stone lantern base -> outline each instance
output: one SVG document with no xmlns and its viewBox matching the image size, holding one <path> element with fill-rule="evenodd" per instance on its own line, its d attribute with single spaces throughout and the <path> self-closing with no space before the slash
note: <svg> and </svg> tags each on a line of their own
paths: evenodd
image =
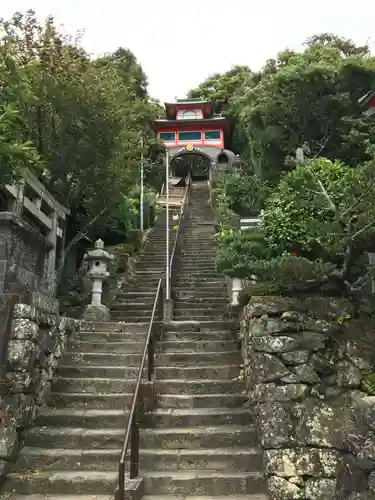
<svg viewBox="0 0 375 500">
<path fill-rule="evenodd" d="M 105 322 L 110 321 L 110 312 L 108 308 L 104 305 L 95 305 L 91 304 L 87 306 L 86 306 L 83 317 L 85 321 L 96 322 Z"/>
</svg>

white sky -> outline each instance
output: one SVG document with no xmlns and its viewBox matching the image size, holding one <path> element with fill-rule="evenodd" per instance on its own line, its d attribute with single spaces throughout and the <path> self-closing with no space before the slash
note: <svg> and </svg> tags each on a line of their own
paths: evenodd
<svg viewBox="0 0 375 500">
<path fill-rule="evenodd" d="M 88 52 L 96 55 L 113 51 L 122 46 L 132 50 L 140 62 L 149 79 L 151 95 L 162 100 L 169 100 L 175 97 L 183 97 L 189 89 L 196 86 L 212 73 L 225 71 L 235 64 L 249 65 L 253 69 L 259 69 L 266 60 L 285 48 L 299 48 L 302 42 L 310 35 L 327 31 L 350 38 L 361 44 L 369 42 L 371 49 L 375 50 L 375 0 L 344 1 L 338 0 L 131 0 L 0 0 L 0 17 L 9 18 L 16 10 L 23 11 L 33 8 L 41 19 L 51 13 L 69 34 L 84 29 L 83 45 Z"/>
</svg>

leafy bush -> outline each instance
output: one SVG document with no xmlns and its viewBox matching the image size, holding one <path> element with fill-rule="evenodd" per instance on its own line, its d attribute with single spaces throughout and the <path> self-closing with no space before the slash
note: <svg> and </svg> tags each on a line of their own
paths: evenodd
<svg viewBox="0 0 375 500">
<path fill-rule="evenodd" d="M 364 376 L 361 385 L 362 390 L 371 396 L 375 396 L 375 373 L 371 373 L 369 374 Z"/>
<path fill-rule="evenodd" d="M 338 207 L 342 206 L 347 196 L 347 186 L 352 182 L 354 170 L 338 162 L 333 163 L 325 158 L 321 158 L 310 162 L 310 168 L 303 166 L 298 167 L 283 178 L 266 203 L 262 216 L 262 222 L 269 245 L 279 254 L 292 249 L 305 256 L 313 259 L 318 258 L 329 260 L 336 254 L 343 251 L 342 227 L 334 211 L 316 182 L 318 178 L 328 195 Z"/>
<path fill-rule="evenodd" d="M 239 277 L 250 278 L 253 273 L 251 271 L 252 262 L 257 259 L 262 258 L 266 258 L 269 254 L 262 230 L 256 229 L 245 231 L 240 230 L 236 231 L 223 229 L 216 237 L 218 244 L 218 250 L 216 258 L 216 268 L 225 275 L 233 277 Z"/>
<path fill-rule="evenodd" d="M 257 283 L 248 285 L 245 289 L 241 291 L 238 298 L 240 307 L 243 308 L 249 303 L 250 299 L 254 296 L 259 296 L 272 295 L 276 296 L 278 295 L 282 295 L 282 291 L 279 286 L 273 283 L 267 282 L 262 283 Z"/>
<path fill-rule="evenodd" d="M 220 171 L 217 175 L 214 181 L 214 191 L 213 202 L 216 207 L 222 204 L 226 204 L 229 209 L 240 216 L 258 215 L 263 207 L 265 201 L 271 191 L 270 186 L 255 174 L 247 172 L 226 172 Z"/>
<path fill-rule="evenodd" d="M 335 270 L 334 264 L 324 262 L 319 260 L 311 261 L 305 258 L 287 254 L 269 259 L 260 259 L 249 262 L 248 271 L 251 275 L 256 275 L 259 282 L 271 282 L 279 287 L 286 292 L 303 290 L 304 286 L 309 282 L 316 282 L 324 281 L 327 276 Z"/>
</svg>

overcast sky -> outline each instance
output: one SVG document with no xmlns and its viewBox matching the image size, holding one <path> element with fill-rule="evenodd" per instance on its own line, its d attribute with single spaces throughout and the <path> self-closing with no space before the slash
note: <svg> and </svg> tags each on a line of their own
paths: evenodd
<svg viewBox="0 0 375 500">
<path fill-rule="evenodd" d="M 87 51 L 95 55 L 113 51 L 120 46 L 131 49 L 139 60 L 149 79 L 151 95 L 162 100 L 170 100 L 176 96 L 183 97 L 190 88 L 196 86 L 210 74 L 227 70 L 235 64 L 249 65 L 253 69 L 259 69 L 266 60 L 285 48 L 299 48 L 304 40 L 313 34 L 329 31 L 342 36 L 348 37 L 361 44 L 368 43 L 375 52 L 375 0 L 344 1 L 340 0 L 105 0 L 0 0 L 0 17 L 9 18 L 16 10 L 23 11 L 33 8 L 41 19 L 52 13 L 68 33 L 84 30 L 83 44 Z"/>
</svg>

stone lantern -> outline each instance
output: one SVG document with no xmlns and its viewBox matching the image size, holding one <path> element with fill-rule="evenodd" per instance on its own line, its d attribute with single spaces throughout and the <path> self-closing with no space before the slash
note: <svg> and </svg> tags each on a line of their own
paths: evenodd
<svg viewBox="0 0 375 500">
<path fill-rule="evenodd" d="M 95 242 L 95 248 L 87 253 L 83 259 L 89 263 L 89 269 L 87 276 L 93 281 L 92 292 L 92 298 L 91 303 L 86 308 L 84 314 L 84 319 L 87 321 L 96 321 L 101 322 L 110 320 L 110 314 L 108 308 L 101 303 L 103 282 L 110 276 L 107 266 L 115 257 L 104 250 L 104 242 L 100 239 Z"/>
</svg>

